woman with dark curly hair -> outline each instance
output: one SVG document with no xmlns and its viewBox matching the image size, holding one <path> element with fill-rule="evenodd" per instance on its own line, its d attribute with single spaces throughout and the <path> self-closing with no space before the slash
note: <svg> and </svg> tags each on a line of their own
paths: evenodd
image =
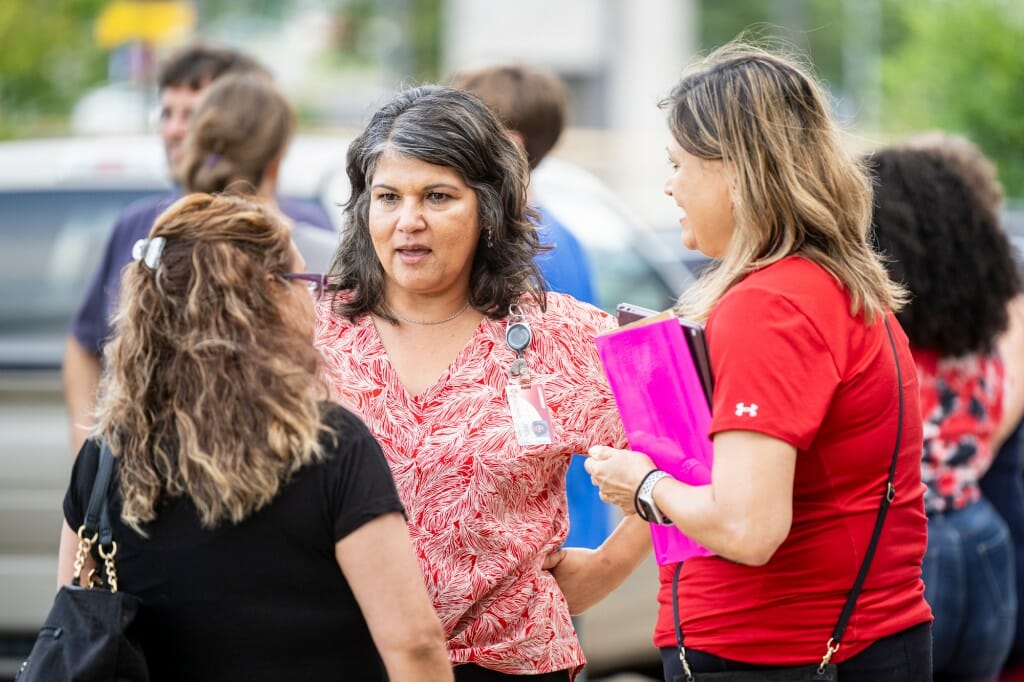
<svg viewBox="0 0 1024 682">
<path fill-rule="evenodd" d="M 1006 658 L 1013 638 L 1017 606 L 1012 543 L 1006 523 L 982 495 L 979 485 L 1001 440 L 1011 431 L 1020 415 L 1004 412 L 1004 367 L 995 343 L 1009 325 L 1009 304 L 1022 288 L 1009 240 L 1000 226 L 996 209 L 976 180 L 965 173 L 950 151 L 933 144 L 884 149 L 867 157 L 876 182 L 873 218 L 874 235 L 894 280 L 905 284 L 913 300 L 897 315 L 910 340 L 919 379 L 924 433 L 922 463 L 929 541 L 922 569 L 927 599 L 934 613 L 934 675 L 936 680 L 994 679 Z"/>
<path fill-rule="evenodd" d="M 623 446 L 625 436 L 592 338 L 615 324 L 607 314 L 562 294 L 548 293 L 534 259 L 540 247 L 526 208 L 528 172 L 525 156 L 487 107 L 470 92 L 428 85 L 403 92 L 377 112 L 347 152 L 352 194 L 346 208 L 347 228 L 331 271 L 336 295 L 320 306 L 317 344 L 324 357 L 332 397 L 359 414 L 382 445 L 408 513 L 409 526 L 425 580 L 444 627 L 457 680 L 567 680 L 585 663 L 564 596 L 544 561 L 565 540 L 568 528 L 564 479 L 572 456 L 596 442 Z M 642 559 L 650 542 L 643 524 L 632 521 L 617 536 L 638 550 L 609 583 L 620 580 Z"/>
</svg>

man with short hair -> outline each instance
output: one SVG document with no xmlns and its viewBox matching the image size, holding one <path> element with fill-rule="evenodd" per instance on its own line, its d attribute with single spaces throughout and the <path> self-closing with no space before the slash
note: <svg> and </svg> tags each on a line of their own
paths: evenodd
<svg viewBox="0 0 1024 682">
<path fill-rule="evenodd" d="M 158 75 L 159 105 L 156 124 L 163 144 L 171 177 L 179 184 L 187 134 L 191 115 L 202 93 L 214 80 L 227 73 L 255 72 L 271 78 L 268 71 L 252 58 L 230 48 L 197 43 L 185 47 L 172 54 L 162 67 Z"/>
<path fill-rule="evenodd" d="M 126 207 L 119 216 L 104 250 L 103 258 L 74 319 L 64 355 L 63 378 L 66 405 L 69 413 L 72 450 L 77 454 L 93 423 L 92 415 L 100 378 L 102 350 L 111 333 L 110 319 L 116 304 L 122 268 L 131 261 L 131 250 L 136 241 L 147 236 L 156 218 L 182 194 L 179 189 L 170 192 L 141 199 Z M 228 73 L 256 72 L 271 77 L 268 71 L 252 58 L 230 48 L 195 42 L 179 49 L 162 66 L 158 75 L 159 108 L 156 124 L 164 149 L 170 175 L 176 185 L 180 184 L 186 139 L 192 112 L 205 89 L 215 80 Z M 321 209 L 279 199 L 280 209 L 293 220 L 333 231 L 330 221 Z"/>
</svg>

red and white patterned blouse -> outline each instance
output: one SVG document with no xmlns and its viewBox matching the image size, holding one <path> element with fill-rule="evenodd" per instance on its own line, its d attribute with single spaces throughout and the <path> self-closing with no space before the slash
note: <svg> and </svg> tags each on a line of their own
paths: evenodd
<svg viewBox="0 0 1024 682">
<path fill-rule="evenodd" d="M 961 358 L 940 357 L 935 352 L 914 348 L 913 352 L 920 386 L 924 437 L 922 459 L 922 480 L 926 484 L 925 507 L 928 514 L 961 509 L 980 498 L 979 481 L 990 465 L 994 454 L 991 447 L 991 438 L 1002 416 L 1004 383 L 1003 362 L 995 355 L 972 354 Z"/>
<path fill-rule="evenodd" d="M 353 323 L 331 312 L 329 299 L 319 306 L 316 345 L 322 354 L 331 397 L 361 416 L 383 448 L 408 515 L 409 529 L 425 580 L 445 632 L 452 663 L 471 663 L 509 674 L 534 674 L 578 668 L 585 662 L 563 597 L 552 575 L 541 568 L 544 557 L 563 543 L 568 530 L 565 478 L 571 455 L 598 443 L 625 448 L 625 435 L 593 342 L 594 335 L 615 325 L 610 315 L 561 294 L 549 294 L 546 314 L 534 305 L 522 306 L 534 338 L 525 354 L 534 382 L 541 382 L 552 420 L 552 445 L 519 446 L 505 397 L 509 367 L 516 354 L 505 344 L 505 322 L 484 318 L 472 338 L 438 380 L 419 395 L 410 397 L 396 375 L 369 314 Z"/>
</svg>

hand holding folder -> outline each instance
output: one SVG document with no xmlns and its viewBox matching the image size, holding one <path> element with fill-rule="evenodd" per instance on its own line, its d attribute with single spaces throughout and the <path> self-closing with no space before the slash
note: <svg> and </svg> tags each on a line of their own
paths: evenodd
<svg viewBox="0 0 1024 682">
<path fill-rule="evenodd" d="M 665 470 L 678 480 L 691 485 L 709 485 L 712 465 L 712 446 L 708 434 L 710 423 L 710 368 L 702 330 L 697 326 L 698 333 L 692 344 L 687 337 L 694 323 L 683 324 L 670 311 L 648 317 L 598 336 L 595 340 L 632 449 L 646 453 L 660 469 Z M 657 562 L 661 565 L 712 554 L 674 527 L 651 525 L 651 530 Z M 707 368 L 706 381 L 698 368 L 702 365 Z M 695 358 L 693 348 L 704 356 Z"/>
<path fill-rule="evenodd" d="M 661 463 L 665 463 L 669 467 L 677 466 L 677 471 L 672 476 L 678 480 L 689 485 L 696 486 L 711 484 L 711 473 L 710 469 L 702 458 L 688 456 L 679 445 L 668 437 L 654 435 L 641 430 L 631 434 L 629 438 L 631 449 L 647 454 L 658 467 L 668 471 Z"/>
</svg>

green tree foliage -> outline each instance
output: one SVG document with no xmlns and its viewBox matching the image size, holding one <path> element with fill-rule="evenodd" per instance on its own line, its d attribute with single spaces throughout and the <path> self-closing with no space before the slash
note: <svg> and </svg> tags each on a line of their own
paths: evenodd
<svg viewBox="0 0 1024 682">
<path fill-rule="evenodd" d="M 104 80 L 107 54 L 95 44 L 92 31 L 93 22 L 107 0 L 3 0 L 0 4 L 0 131 L 0 138 L 43 133 L 61 129 L 74 101 L 91 86 Z"/>
<path fill-rule="evenodd" d="M 417 78 L 422 81 L 436 81 L 440 76 L 440 65 L 441 49 L 440 40 L 442 33 L 441 19 L 442 15 L 441 0 L 412 0 L 410 10 L 410 27 L 412 47 L 412 67 Z"/>
<path fill-rule="evenodd" d="M 895 138 L 924 130 L 939 129 L 962 133 L 977 143 L 997 164 L 1008 195 L 1024 198 L 1024 4 L 1019 0 L 763 0 L 732 0 L 727 3 L 704 0 L 700 6 L 700 32 L 702 49 L 709 50 L 745 32 L 770 42 L 782 41 L 808 55 L 818 75 L 830 86 L 844 113 L 871 134 Z M 865 62 L 871 59 L 880 63 L 880 69 Z"/>
<path fill-rule="evenodd" d="M 442 0 L 334 0 L 333 10 L 343 28 L 335 46 L 335 56 L 339 62 L 379 62 L 391 69 L 398 79 L 412 78 L 412 82 L 431 82 L 440 78 L 441 38 L 443 33 L 442 20 Z M 381 45 L 379 30 L 383 24 L 396 32 L 388 37 L 395 43 Z"/>
<path fill-rule="evenodd" d="M 727 2 L 704 1 L 700 3 L 699 18 L 699 33 L 701 49 L 706 52 L 743 34 L 743 38 L 794 48 L 804 54 L 812 61 L 817 75 L 834 86 L 841 86 L 843 82 L 842 46 L 844 37 L 843 4 L 834 0 L 731 0 Z"/>
<path fill-rule="evenodd" d="M 241 16 L 257 17 L 265 21 L 280 21 L 292 8 L 293 3 L 280 0 L 192 0 L 194 6 L 197 11 L 200 25 L 212 21 L 226 17 Z"/>
<path fill-rule="evenodd" d="M 889 0 L 905 31 L 883 63 L 883 80 L 885 96 L 884 119 L 889 129 L 901 133 L 926 129 L 940 129 L 962 133 L 978 144 L 996 162 L 1008 196 L 1024 197 L 1024 6 L 1017 0 Z"/>
</svg>

